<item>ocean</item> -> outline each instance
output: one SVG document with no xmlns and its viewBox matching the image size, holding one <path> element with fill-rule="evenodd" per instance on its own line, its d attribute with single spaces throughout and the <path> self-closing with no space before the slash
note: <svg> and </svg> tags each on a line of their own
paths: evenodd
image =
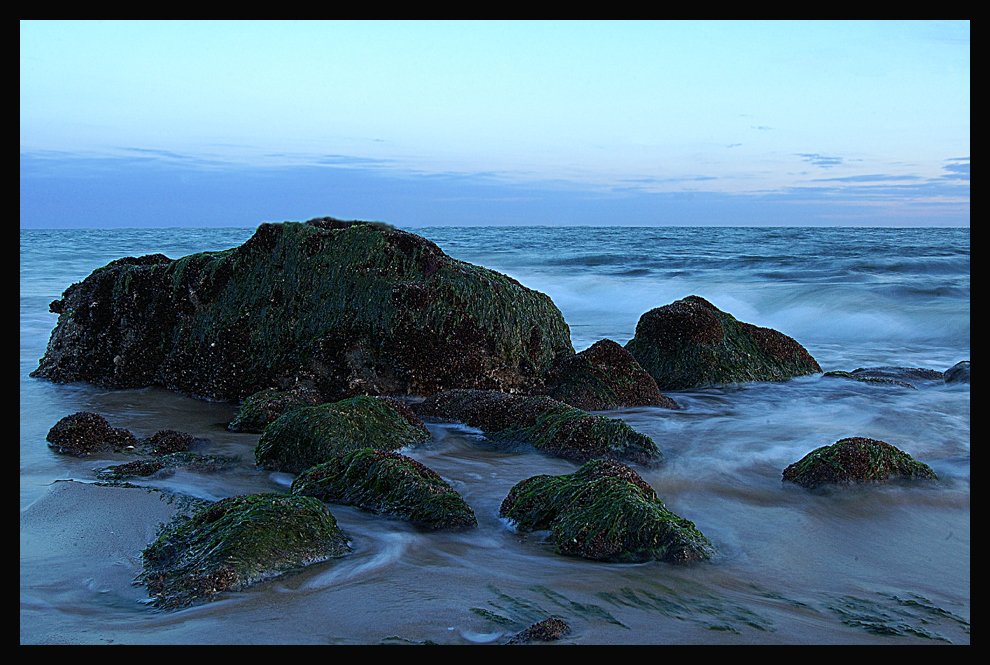
<svg viewBox="0 0 990 665">
<path fill-rule="evenodd" d="M 253 229 L 174 229 L 20 231 L 20 637 L 23 644 L 496 644 L 549 614 L 564 618 L 573 630 L 563 641 L 580 644 L 969 644 L 970 638 L 970 385 L 919 384 L 917 390 L 813 375 L 786 381 L 669 392 L 683 410 L 637 407 L 606 412 L 656 440 L 667 462 L 641 472 L 672 511 L 693 521 L 717 548 L 713 561 L 693 565 L 601 563 L 558 556 L 540 533 L 517 533 L 497 512 L 511 485 L 533 475 L 571 473 L 578 465 L 530 450 L 491 447 L 477 430 L 454 424 L 429 424 L 433 440 L 403 452 L 435 469 L 462 494 L 478 516 L 477 530 L 439 535 L 343 506 L 329 507 L 354 546 L 351 555 L 198 606 L 170 613 L 149 606 L 145 589 L 130 583 L 140 570 L 140 550 L 159 526 L 112 501 L 87 500 L 77 485 L 95 481 L 95 470 L 123 459 L 118 455 L 83 459 L 57 455 L 46 445 L 45 434 L 63 415 L 93 410 L 142 437 L 168 427 L 207 440 L 203 452 L 237 455 L 242 460 L 230 474 L 182 473 L 140 483 L 210 500 L 238 494 L 287 490 L 292 476 L 258 470 L 252 464 L 258 435 L 226 432 L 237 405 L 202 401 L 156 388 L 113 390 L 82 384 L 57 385 L 31 377 L 57 319 L 47 307 L 64 289 L 115 258 L 161 252 L 170 257 L 237 246 L 251 236 Z M 743 321 L 777 329 L 802 343 L 826 371 L 882 366 L 945 368 L 970 357 L 970 238 L 969 229 L 597 227 L 430 227 L 408 229 L 428 238 L 453 257 L 498 270 L 551 297 L 564 314 L 578 352 L 603 337 L 627 343 L 642 313 L 693 293 Z M 933 467 L 939 482 L 851 488 L 818 494 L 781 482 L 781 471 L 814 449 L 853 435 L 882 439 Z"/>
</svg>

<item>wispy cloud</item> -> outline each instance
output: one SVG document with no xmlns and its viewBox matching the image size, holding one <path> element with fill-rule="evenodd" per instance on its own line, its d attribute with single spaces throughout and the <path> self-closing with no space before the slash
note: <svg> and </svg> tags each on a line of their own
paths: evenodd
<svg viewBox="0 0 990 665">
<path fill-rule="evenodd" d="M 828 168 L 840 165 L 844 162 L 843 158 L 835 156 L 830 156 L 817 153 L 797 153 L 797 155 L 809 163 L 824 168 Z"/>
<path fill-rule="evenodd" d="M 970 181 L 970 161 L 968 156 L 964 158 L 955 158 L 947 160 L 948 163 L 943 166 L 943 170 L 949 172 L 941 177 L 952 180 L 961 180 Z"/>
<path fill-rule="evenodd" d="M 880 182 L 897 181 L 918 181 L 924 179 L 919 176 L 913 175 L 872 174 L 866 174 L 864 175 L 857 175 L 841 177 L 823 178 L 812 179 L 812 182 L 828 182 L 851 183 Z"/>
</svg>

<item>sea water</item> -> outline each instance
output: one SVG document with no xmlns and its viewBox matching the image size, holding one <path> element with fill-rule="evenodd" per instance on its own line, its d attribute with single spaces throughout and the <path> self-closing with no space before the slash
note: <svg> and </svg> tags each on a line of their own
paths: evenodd
<svg viewBox="0 0 990 665">
<path fill-rule="evenodd" d="M 672 511 L 693 521 L 718 550 L 713 561 L 682 567 L 663 563 L 611 564 L 558 556 L 541 533 L 520 533 L 498 516 L 499 505 L 514 483 L 534 475 L 571 473 L 578 465 L 525 449 L 499 450 L 468 426 L 430 424 L 431 442 L 403 451 L 436 470 L 461 493 L 478 515 L 479 528 L 461 533 L 430 533 L 349 507 L 330 506 L 355 551 L 345 557 L 176 613 L 149 607 L 145 590 L 129 583 L 140 570 L 140 548 L 103 559 L 77 556 L 70 545 L 22 544 L 21 557 L 21 641 L 25 643 L 498 644 L 533 621 L 557 614 L 573 627 L 567 642 L 591 644 L 964 644 L 970 642 L 970 386 L 922 383 L 915 389 L 816 376 L 669 393 L 683 410 L 637 407 L 606 412 L 654 439 L 667 459 L 660 468 L 639 470 Z M 502 227 L 413 228 L 454 257 L 497 270 L 549 295 L 563 312 L 578 351 L 602 338 L 628 342 L 642 313 L 688 295 L 699 295 L 743 321 L 780 330 L 801 342 L 826 371 L 878 366 L 945 368 L 970 357 L 970 238 L 968 229 Z M 225 431 L 237 405 L 197 400 L 157 388 L 112 390 L 84 384 L 59 385 L 31 377 L 57 319 L 47 307 L 64 289 L 115 258 L 160 252 L 172 257 L 236 246 L 251 236 L 253 229 L 145 229 L 141 230 L 22 230 L 20 240 L 20 509 L 37 523 L 40 505 L 53 530 L 72 530 L 75 506 L 53 511 L 47 503 L 54 480 L 95 481 L 95 469 L 121 460 L 113 454 L 81 459 L 54 454 L 44 435 L 59 418 L 77 411 L 96 411 L 141 437 L 168 427 L 205 440 L 200 451 L 240 456 L 241 462 L 228 474 L 183 473 L 139 483 L 205 499 L 264 491 L 287 491 L 291 476 L 257 470 L 252 464 L 258 436 Z M 780 481 L 782 469 L 814 449 L 850 435 L 883 439 L 933 467 L 940 481 L 815 493 Z M 156 525 L 136 539 L 146 543 Z"/>
</svg>

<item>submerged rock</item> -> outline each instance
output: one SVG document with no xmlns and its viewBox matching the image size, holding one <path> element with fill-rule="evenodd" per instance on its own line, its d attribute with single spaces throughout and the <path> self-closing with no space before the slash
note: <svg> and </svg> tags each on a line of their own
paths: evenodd
<svg viewBox="0 0 990 665">
<path fill-rule="evenodd" d="M 853 372 L 837 371 L 824 372 L 824 377 L 849 379 L 865 383 L 871 383 L 897 386 L 912 389 L 917 389 L 914 385 L 907 382 L 886 377 L 874 376 L 859 374 Z"/>
<path fill-rule="evenodd" d="M 562 619 L 558 617 L 552 616 L 541 621 L 534 623 L 524 630 L 512 637 L 507 643 L 511 645 L 522 644 L 536 641 L 545 642 L 556 641 L 567 635 L 570 631 L 570 626 Z"/>
<path fill-rule="evenodd" d="M 227 429 L 236 432 L 242 432 L 261 433 L 267 425 L 291 409 L 306 406 L 314 406 L 324 402 L 319 392 L 309 388 L 301 387 L 296 387 L 289 390 L 267 389 L 254 393 L 244 399 L 239 408 L 234 418 L 228 425 Z"/>
<path fill-rule="evenodd" d="M 223 499 L 166 528 L 156 540 L 142 552 L 144 568 L 139 580 L 147 586 L 156 606 L 171 609 L 207 600 L 224 591 L 238 591 L 256 583 L 308 565 L 344 555 L 350 550 L 346 537 L 337 526 L 335 519 L 323 503 L 314 498 L 273 494 L 258 494 Z"/>
<path fill-rule="evenodd" d="M 970 361 L 966 361 L 961 361 L 945 371 L 943 377 L 945 383 L 961 383 L 970 384 Z"/>
<path fill-rule="evenodd" d="M 357 394 L 428 394 L 454 387 L 519 390 L 537 388 L 557 355 L 573 353 L 566 322 L 550 298 L 500 273 L 453 259 L 422 237 L 381 224 L 321 218 L 302 223 L 262 224 L 244 245 L 224 251 L 199 253 L 172 261 L 161 254 L 117 259 L 67 289 L 51 310 L 61 313 L 42 360 L 32 375 L 58 382 L 85 381 L 115 388 L 156 385 L 214 399 L 237 400 L 266 388 L 308 383 L 331 400 Z"/>
<path fill-rule="evenodd" d="M 913 459 L 910 455 L 883 441 L 861 437 L 844 438 L 834 444 L 817 448 L 797 462 L 790 465 L 783 471 L 783 480 L 801 485 L 807 488 L 815 488 L 829 484 L 880 483 L 899 478 L 936 480 L 937 476 L 929 466 Z"/>
<path fill-rule="evenodd" d="M 680 390 L 714 385 L 758 381 L 779 381 L 798 376 L 821 372 L 821 368 L 807 350 L 792 338 L 777 331 L 738 321 L 732 315 L 720 310 L 703 298 L 693 295 L 644 313 L 637 324 L 635 335 L 625 347 L 656 381 L 660 390 Z"/>
<path fill-rule="evenodd" d="M 337 454 L 361 448 L 372 448 L 380 450 L 395 450 L 405 446 L 423 442 L 430 438 L 429 432 L 418 418 L 394 400 L 365 396 L 358 396 L 336 402 L 294 409 L 278 418 L 266 427 L 256 448 L 256 461 L 259 466 L 271 470 L 298 473 L 310 467 L 330 460 Z"/>
<path fill-rule="evenodd" d="M 650 437 L 637 432 L 621 420 L 591 414 L 545 396 L 518 396 L 495 391 L 453 390 L 431 396 L 415 407 L 420 416 L 463 422 L 484 431 L 487 438 L 503 442 L 525 442 L 546 453 L 567 459 L 582 461 L 598 457 L 607 457 L 648 465 L 662 462 L 662 453 Z"/>
<path fill-rule="evenodd" d="M 138 442 L 135 436 L 126 429 L 112 427 L 103 416 L 90 412 L 77 412 L 61 419 L 50 429 L 46 437 L 50 447 L 59 453 L 80 456 L 87 456 L 96 452 L 121 451 L 134 448 Z"/>
<path fill-rule="evenodd" d="M 630 468 L 613 460 L 600 459 L 587 462 L 574 474 L 558 476 L 539 475 L 520 482 L 512 488 L 500 508 L 500 515 L 515 521 L 519 529 L 527 531 L 550 530 L 557 553 L 605 561 L 645 561 L 653 559 L 675 563 L 709 559 L 713 551 L 711 544 L 692 522 L 678 516 L 667 509 L 651 486 Z"/>
<path fill-rule="evenodd" d="M 882 367 L 860 368 L 855 369 L 850 372 L 842 371 L 831 371 L 824 374 L 829 377 L 845 378 L 867 383 L 885 384 L 917 389 L 915 383 L 943 381 L 943 373 L 937 370 L 922 368 L 884 366 Z"/>
<path fill-rule="evenodd" d="M 587 349 L 572 356 L 562 355 L 546 378 L 547 394 L 554 399 L 584 410 L 604 410 L 636 406 L 657 406 L 674 409 L 679 408 L 675 401 L 661 393 L 655 381 L 623 347 L 608 338 L 597 342 Z"/>
<path fill-rule="evenodd" d="M 187 452 L 175 452 L 154 457 L 150 459 L 133 461 L 123 464 L 106 467 L 100 470 L 97 475 L 101 480 L 117 480 L 135 477 L 146 477 L 154 475 L 164 475 L 173 473 L 176 468 L 183 467 L 195 472 L 212 473 L 228 468 L 236 462 L 239 458 L 216 455 L 205 455 Z"/>
<path fill-rule="evenodd" d="M 330 461 L 311 467 L 295 478 L 292 487 L 292 494 L 313 496 L 327 502 L 353 505 L 368 511 L 403 519 L 427 529 L 461 529 L 476 526 L 477 522 L 474 512 L 464 501 L 435 471 L 408 457 L 397 453 L 363 448 L 335 456 Z"/>
<path fill-rule="evenodd" d="M 144 445 L 149 448 L 151 453 L 155 455 L 162 455 L 179 452 L 187 451 L 194 441 L 193 437 L 188 433 L 167 429 L 165 430 L 160 430 L 143 442 Z"/>
</svg>

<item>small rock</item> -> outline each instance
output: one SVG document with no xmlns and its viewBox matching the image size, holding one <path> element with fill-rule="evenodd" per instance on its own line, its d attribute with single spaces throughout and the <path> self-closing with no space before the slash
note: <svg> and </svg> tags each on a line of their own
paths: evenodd
<svg viewBox="0 0 990 665">
<path fill-rule="evenodd" d="M 95 452 L 120 451 L 135 447 L 137 440 L 134 435 L 125 429 L 111 427 L 107 420 L 99 414 L 88 412 L 77 412 L 61 419 L 51 428 L 46 437 L 50 447 L 60 453 L 78 456 L 87 456 Z"/>
<path fill-rule="evenodd" d="M 558 617 L 552 616 L 533 624 L 510 639 L 507 644 L 514 645 L 537 641 L 544 642 L 556 641 L 570 633 L 570 626 L 562 619 Z"/>
<path fill-rule="evenodd" d="M 817 448 L 797 462 L 790 465 L 783 471 L 783 479 L 811 489 L 830 484 L 882 483 L 899 478 L 936 480 L 937 476 L 929 466 L 913 459 L 910 455 L 883 441 L 861 437 L 844 438 L 834 444 Z"/>
<path fill-rule="evenodd" d="M 190 434 L 179 431 L 167 429 L 163 429 L 155 433 L 144 442 L 146 446 L 150 448 L 151 455 L 163 455 L 171 453 L 187 451 L 192 444 L 194 439 Z"/>
</svg>

